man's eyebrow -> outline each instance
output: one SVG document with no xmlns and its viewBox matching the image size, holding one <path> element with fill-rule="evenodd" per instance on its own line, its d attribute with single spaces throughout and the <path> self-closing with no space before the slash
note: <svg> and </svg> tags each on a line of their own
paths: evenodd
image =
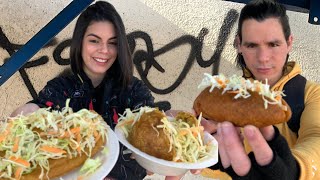
<svg viewBox="0 0 320 180">
<path fill-rule="evenodd" d="M 244 43 L 243 41 L 243 45 L 247 46 L 248 45 L 257 45 L 257 43 L 245 41 Z"/>
<path fill-rule="evenodd" d="M 280 40 L 275 39 L 277 40 L 273 40 L 268 43 L 271 44 L 278 44 L 282 43 L 282 41 Z"/>
</svg>

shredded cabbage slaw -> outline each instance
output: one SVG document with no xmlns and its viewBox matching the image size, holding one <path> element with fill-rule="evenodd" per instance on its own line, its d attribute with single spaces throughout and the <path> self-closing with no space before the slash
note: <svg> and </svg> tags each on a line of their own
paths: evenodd
<svg viewBox="0 0 320 180">
<path fill-rule="evenodd" d="M 74 113 L 69 106 L 67 100 L 67 106 L 61 111 L 50 110 L 50 108 L 41 108 L 34 112 L 26 116 L 21 115 L 12 118 L 8 118 L 4 121 L 0 123 L 0 153 L 4 153 L 4 155 L 0 157 L 0 178 L 15 179 L 20 179 L 21 175 L 29 173 L 33 171 L 38 165 L 41 169 L 41 173 L 38 179 L 48 178 L 48 173 L 50 170 L 49 159 L 57 159 L 66 157 L 71 158 L 85 154 L 89 157 L 91 157 L 91 152 L 99 138 L 103 138 L 107 142 L 107 124 L 101 122 L 105 121 L 97 113 L 84 109 Z"/>
<path fill-rule="evenodd" d="M 241 98 L 249 98 L 251 95 L 249 91 L 249 90 L 253 92 L 258 92 L 264 100 L 264 106 L 266 110 L 268 108 L 268 104 L 276 104 L 280 106 L 283 110 L 287 111 L 287 107 L 286 106 L 282 104 L 282 96 L 286 96 L 285 95 L 282 91 L 271 91 L 266 78 L 266 80 L 265 84 L 257 80 L 251 81 L 240 76 L 234 75 L 228 78 L 222 74 L 217 75 L 213 75 L 213 76 L 207 73 L 204 73 L 204 77 L 202 81 L 199 85 L 198 88 L 200 89 L 204 89 L 208 87 L 210 87 L 210 92 L 211 92 L 216 88 L 220 89 L 223 88 L 222 94 L 226 93 L 227 92 L 231 92 L 235 94 L 234 98 L 236 99 Z"/>
<path fill-rule="evenodd" d="M 210 144 L 204 144 L 203 133 L 204 128 L 200 124 L 201 118 L 201 114 L 198 119 L 196 124 L 190 126 L 189 124 L 179 119 L 168 117 L 166 116 L 160 121 L 164 124 L 158 125 L 155 129 L 156 131 L 163 130 L 170 142 L 170 146 L 169 153 L 173 147 L 176 151 L 175 156 L 173 160 L 175 162 L 186 162 L 191 163 L 198 162 L 212 155 L 208 153 L 212 147 Z M 126 109 L 122 116 L 120 113 L 119 125 L 127 138 L 133 126 L 140 118 L 143 113 L 148 112 L 155 110 L 155 108 L 145 106 L 135 110 Z"/>
</svg>

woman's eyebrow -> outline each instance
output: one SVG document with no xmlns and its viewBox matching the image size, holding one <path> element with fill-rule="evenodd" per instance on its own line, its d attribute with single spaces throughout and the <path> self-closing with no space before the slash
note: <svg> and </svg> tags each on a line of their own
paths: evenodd
<svg viewBox="0 0 320 180">
<path fill-rule="evenodd" d="M 99 39 L 103 39 L 102 38 L 95 34 L 91 33 L 92 34 L 88 34 L 87 37 L 91 36 L 95 37 Z M 117 39 L 117 37 L 115 36 L 108 39 L 111 40 Z"/>
<path fill-rule="evenodd" d="M 98 35 L 94 34 L 90 33 L 92 34 L 88 34 L 87 37 L 91 36 L 95 37 L 99 39 L 101 39 Z"/>
</svg>

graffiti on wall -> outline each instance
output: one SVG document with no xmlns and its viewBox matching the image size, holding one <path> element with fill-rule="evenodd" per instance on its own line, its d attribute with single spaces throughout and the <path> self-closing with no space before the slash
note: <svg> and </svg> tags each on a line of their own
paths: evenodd
<svg viewBox="0 0 320 180">
<path fill-rule="evenodd" d="M 141 50 L 137 50 L 133 55 L 133 59 L 137 70 L 142 79 L 146 84 L 154 93 L 161 94 L 167 94 L 175 90 L 183 81 L 190 70 L 192 66 L 194 60 L 196 60 L 199 65 L 204 68 L 212 66 L 212 74 L 216 74 L 219 72 L 219 68 L 221 56 L 221 54 L 224 49 L 231 30 L 235 23 L 238 17 L 238 14 L 236 10 L 230 10 L 224 20 L 219 32 L 217 44 L 214 52 L 210 59 L 207 60 L 203 59 L 202 55 L 203 41 L 205 37 L 209 32 L 208 28 L 204 28 L 199 32 L 198 37 L 196 37 L 189 35 L 185 35 L 178 38 L 159 49 L 154 51 L 152 40 L 150 36 L 147 33 L 140 31 L 133 32 L 128 35 L 128 39 L 130 47 L 133 52 L 136 48 L 135 40 L 141 39 L 145 42 L 147 51 Z M 160 89 L 156 87 L 151 84 L 147 77 L 149 69 L 153 67 L 164 74 L 165 70 L 155 59 L 156 57 L 169 51 L 179 46 L 186 45 L 184 44 L 188 44 L 191 46 L 191 50 L 181 73 L 177 78 L 172 85 L 164 89 Z M 145 69 L 143 69 L 143 64 L 145 64 Z"/>
<path fill-rule="evenodd" d="M 26 69 L 35 67 L 40 66 L 47 63 L 49 61 L 49 57 L 47 56 L 42 56 L 38 58 L 33 60 L 33 59 L 27 62 L 23 67 L 19 69 L 19 72 L 26 86 L 30 93 L 33 98 L 37 97 L 37 94 L 33 85 L 32 84 L 26 71 Z M 22 45 L 11 43 L 3 31 L 1 27 L 0 28 L 0 47 L 7 51 L 10 56 L 20 49 L 22 46 Z M 57 44 L 56 39 L 54 39 L 43 48 L 45 48 L 56 45 Z M 5 60 L 4 58 L 4 64 L 8 59 L 7 57 Z"/>
<path fill-rule="evenodd" d="M 151 91 L 157 94 L 167 94 L 174 91 L 182 83 L 192 66 L 194 61 L 198 63 L 200 67 L 206 68 L 212 66 L 212 74 L 218 74 L 221 56 L 224 49 L 231 30 L 238 18 L 238 12 L 232 8 L 227 14 L 220 29 L 215 49 L 210 59 L 204 59 L 202 55 L 202 50 L 204 45 L 203 41 L 210 30 L 206 28 L 202 28 L 197 37 L 189 35 L 182 36 L 170 42 L 166 45 L 159 49 L 155 50 L 154 51 L 152 39 L 146 32 L 140 31 L 136 31 L 128 34 L 127 37 L 130 48 L 133 55 L 133 60 L 136 68 L 141 78 Z M 165 70 L 156 59 L 157 57 L 170 51 L 175 48 L 189 43 L 191 47 L 190 53 L 180 74 L 168 88 L 161 89 L 151 84 L 147 76 L 151 67 L 156 69 L 163 74 Z M 37 94 L 28 76 L 25 69 L 30 68 L 35 68 L 47 63 L 50 59 L 49 56 L 42 56 L 28 61 L 19 71 L 20 74 L 24 82 L 32 97 L 36 99 Z M 52 56 L 55 62 L 59 65 L 64 66 L 70 64 L 70 59 L 62 57 L 62 53 L 65 49 L 70 47 L 71 40 L 67 39 L 59 43 L 57 43 L 56 39 L 54 39 L 44 47 L 45 48 L 56 46 L 53 51 Z M 0 47 L 7 51 L 10 56 L 19 49 L 22 45 L 11 43 L 0 26 Z M 166 110 L 171 108 L 170 102 L 166 101 L 162 101 L 155 104 L 162 109 Z M 136 40 L 141 39 L 146 43 L 146 50 L 140 50 L 136 48 Z"/>
</svg>

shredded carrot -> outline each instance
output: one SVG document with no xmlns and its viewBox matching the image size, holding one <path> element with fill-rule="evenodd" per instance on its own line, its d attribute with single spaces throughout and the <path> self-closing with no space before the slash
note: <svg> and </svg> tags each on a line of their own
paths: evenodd
<svg viewBox="0 0 320 180">
<path fill-rule="evenodd" d="M 259 86 L 256 86 L 256 87 L 255 91 L 258 92 L 262 91 L 261 90 Z"/>
<path fill-rule="evenodd" d="M 203 131 L 204 129 L 204 127 L 203 126 L 200 126 L 196 127 L 191 127 L 190 130 L 193 131 L 199 131 L 197 130 Z"/>
<path fill-rule="evenodd" d="M 135 121 L 132 119 L 128 120 L 127 120 L 121 123 L 120 126 L 123 126 L 129 124 L 131 124 Z"/>
<path fill-rule="evenodd" d="M 79 134 L 78 133 L 76 139 L 77 137 L 77 141 L 78 145 L 77 150 L 79 154 L 81 153 L 81 149 L 80 145 L 81 141 L 81 135 Z"/>
<path fill-rule="evenodd" d="M 217 78 L 217 82 L 224 88 L 226 87 L 226 85 L 222 80 L 218 79 Z"/>
<path fill-rule="evenodd" d="M 80 133 L 80 127 L 77 127 L 70 129 L 71 135 L 69 132 L 65 132 L 59 137 L 62 138 L 70 138 L 72 134 L 75 135 Z"/>
<path fill-rule="evenodd" d="M 19 137 L 15 137 L 14 145 L 12 149 L 13 152 L 17 152 L 19 148 L 20 137 L 19 139 Z"/>
<path fill-rule="evenodd" d="M 58 131 L 50 131 L 46 132 L 42 132 L 41 131 L 40 136 L 53 135 L 57 135 L 58 133 Z"/>
<path fill-rule="evenodd" d="M 240 91 L 235 91 L 237 90 L 233 91 L 229 90 L 231 91 L 227 91 L 227 93 L 238 94 L 239 92 Z"/>
<path fill-rule="evenodd" d="M 8 160 L 10 160 L 25 167 L 30 167 L 30 163 L 27 161 L 21 158 L 15 157 L 16 156 L 12 156 L 8 158 L 10 159 Z"/>
<path fill-rule="evenodd" d="M 15 179 L 18 180 L 20 179 L 23 171 L 23 167 L 18 167 L 15 172 Z"/>
<path fill-rule="evenodd" d="M 204 127 L 203 126 L 200 126 L 196 127 L 191 127 L 190 130 L 192 131 L 192 135 L 195 137 L 197 137 L 199 132 L 203 131 L 204 129 Z"/>
<path fill-rule="evenodd" d="M 0 142 L 4 141 L 9 133 L 10 133 L 10 131 L 13 125 L 13 123 L 11 120 L 9 124 L 8 122 L 6 129 L 5 128 L 4 133 L 0 138 Z"/>
<path fill-rule="evenodd" d="M 278 101 L 281 100 L 282 97 L 279 95 L 278 95 L 274 98 Z"/>
<path fill-rule="evenodd" d="M 98 130 L 94 130 L 94 137 L 96 142 L 100 139 L 101 135 L 96 131 Z"/>
<path fill-rule="evenodd" d="M 99 136 L 97 135 L 99 135 L 97 130 L 95 129 L 93 132 L 93 134 L 95 138 Z"/>
<path fill-rule="evenodd" d="M 189 133 L 189 131 L 187 130 L 181 130 L 180 132 L 179 130 L 179 135 L 182 136 L 183 136 Z"/>
<path fill-rule="evenodd" d="M 38 149 L 44 151 L 51 153 L 59 153 L 63 154 L 67 152 L 66 151 L 60 148 L 53 147 L 49 146 L 42 146 Z"/>
<path fill-rule="evenodd" d="M 71 133 L 76 134 L 80 133 L 80 127 L 77 127 L 70 129 Z"/>
<path fill-rule="evenodd" d="M 0 137 L 0 143 L 6 139 L 6 136 L 4 135 Z"/>
</svg>

